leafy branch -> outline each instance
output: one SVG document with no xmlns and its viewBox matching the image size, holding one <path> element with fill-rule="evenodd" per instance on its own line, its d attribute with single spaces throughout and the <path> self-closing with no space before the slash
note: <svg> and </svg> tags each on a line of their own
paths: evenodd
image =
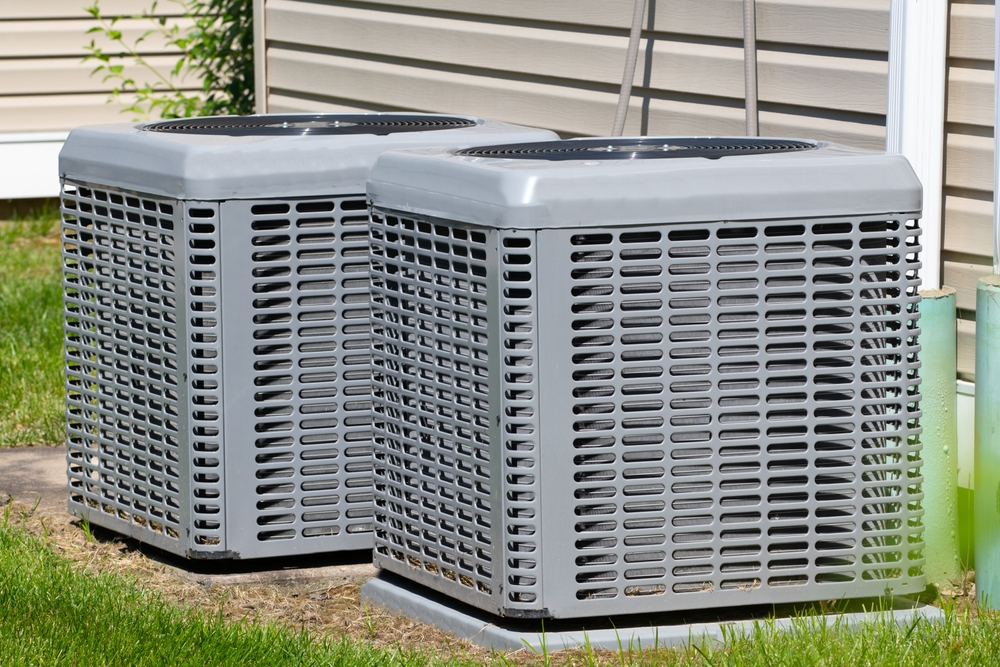
<svg viewBox="0 0 1000 667">
<path fill-rule="evenodd" d="M 150 8 L 129 18 L 148 21 L 151 27 L 130 42 L 117 25 L 125 16 L 106 17 L 101 11 L 98 0 L 85 10 L 99 23 L 87 33 L 100 33 L 116 47 L 112 53 L 101 47 L 92 38 L 84 60 L 98 63 L 91 75 L 102 73 L 104 82 L 113 81 L 112 99 L 123 105 L 123 112 L 130 112 L 143 119 L 157 116 L 164 118 L 234 114 L 241 115 L 253 112 L 254 100 L 252 3 L 248 0 L 171 0 L 180 6 L 184 16 L 193 20 L 187 28 L 156 14 L 158 1 L 154 1 Z M 165 74 L 140 53 L 141 44 L 156 35 L 169 49 L 180 51 L 180 57 Z M 122 59 L 129 59 L 148 75 L 140 82 L 127 74 Z M 185 80 L 201 81 L 200 90 L 192 90 L 182 85 Z"/>
</svg>

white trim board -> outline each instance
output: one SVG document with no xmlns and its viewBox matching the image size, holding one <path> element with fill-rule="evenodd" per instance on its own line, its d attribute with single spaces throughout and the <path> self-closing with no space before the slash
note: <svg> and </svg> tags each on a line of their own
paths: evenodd
<svg viewBox="0 0 1000 667">
<path fill-rule="evenodd" d="M 58 155 L 69 132 L 46 132 L 42 133 L 0 133 L 0 199 L 21 199 L 59 196 Z"/>
<path fill-rule="evenodd" d="M 948 0 L 891 0 L 889 65 L 886 131 L 886 151 L 892 153 L 902 153 L 909 161 L 924 187 L 924 199 L 921 242 L 923 249 L 921 253 L 923 289 L 938 289 L 941 285 L 942 203 L 946 75 L 949 5 Z"/>
</svg>

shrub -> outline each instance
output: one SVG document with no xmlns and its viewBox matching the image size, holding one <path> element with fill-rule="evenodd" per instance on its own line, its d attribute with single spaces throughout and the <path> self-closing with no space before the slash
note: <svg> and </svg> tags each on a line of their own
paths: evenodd
<svg viewBox="0 0 1000 667">
<path fill-rule="evenodd" d="M 142 119 L 154 117 L 167 118 L 219 115 L 242 115 L 254 113 L 253 13 L 251 0 L 171 0 L 179 5 L 184 16 L 192 20 L 190 27 L 182 28 L 165 16 L 157 16 L 157 1 L 134 18 L 149 21 L 152 27 L 130 43 L 116 25 L 124 16 L 107 17 L 102 13 L 98 0 L 86 10 L 99 22 L 89 32 L 102 34 L 117 46 L 116 52 L 105 51 L 92 40 L 85 59 L 98 63 L 92 74 L 102 73 L 104 81 L 114 81 L 112 99 L 124 105 L 123 112 L 130 112 Z M 152 36 L 159 36 L 168 46 L 179 50 L 182 54 L 169 72 L 163 74 L 139 52 L 143 42 Z M 130 59 L 149 75 L 137 81 L 125 73 L 122 57 Z M 185 86 L 183 82 L 192 79 L 200 83 L 200 88 Z"/>
</svg>

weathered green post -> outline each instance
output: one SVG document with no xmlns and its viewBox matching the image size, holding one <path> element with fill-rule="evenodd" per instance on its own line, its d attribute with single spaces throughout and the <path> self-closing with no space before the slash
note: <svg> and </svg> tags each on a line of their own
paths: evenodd
<svg viewBox="0 0 1000 667">
<path fill-rule="evenodd" d="M 977 597 L 982 604 L 995 609 L 1000 605 L 1000 368 L 1000 236 L 1000 132 L 994 132 L 994 158 L 993 275 L 980 279 L 977 286 L 976 340 L 975 451 L 975 484 L 973 529 L 976 566 L 976 585 Z M 1000 67 L 994 67 L 994 126 L 1000 128 Z M 994 22 L 995 51 L 1000 55 L 1000 20 Z"/>
<path fill-rule="evenodd" d="M 928 583 L 942 588 L 962 578 L 958 539 L 957 448 L 957 403 L 956 380 L 957 370 L 956 289 L 948 287 L 940 289 L 922 291 L 920 309 L 921 408 L 924 510 L 925 571 Z"/>
<path fill-rule="evenodd" d="M 979 280 L 977 291 L 976 337 L 975 453 L 974 539 L 976 558 L 976 592 L 981 603 L 997 609 L 1000 599 L 1000 275 L 992 275 Z"/>
</svg>

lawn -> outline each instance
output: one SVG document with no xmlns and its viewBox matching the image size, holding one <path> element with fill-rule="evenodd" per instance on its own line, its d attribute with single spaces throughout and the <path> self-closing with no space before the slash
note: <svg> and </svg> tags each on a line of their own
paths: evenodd
<svg viewBox="0 0 1000 667">
<path fill-rule="evenodd" d="M 6 666 L 108 665 L 233 666 L 277 665 L 427 665 L 431 658 L 414 652 L 394 651 L 344 639 L 323 641 L 297 630 L 273 624 L 231 622 L 170 603 L 126 577 L 108 573 L 96 574 L 81 572 L 30 533 L 9 520 L 0 525 L 0 663 Z"/>
<path fill-rule="evenodd" d="M 53 211 L 44 211 L 36 220 L 0 222 L 0 447 L 39 444 L 55 444 L 63 441 L 62 318 L 57 214 Z"/>
<path fill-rule="evenodd" d="M 295 665 L 506 666 L 515 664 L 564 665 L 743 667 L 789 665 L 924 667 L 931 665 L 991 665 L 1000 663 L 1000 615 L 948 610 L 946 622 L 932 625 L 923 620 L 903 628 L 891 623 L 874 623 L 854 632 L 801 619 L 790 632 L 776 632 L 764 626 L 755 637 L 732 636 L 725 646 L 692 646 L 682 649 L 639 650 L 636 646 L 603 652 L 579 650 L 542 655 L 525 650 L 504 654 L 458 648 L 400 646 L 378 641 L 377 629 L 365 639 L 334 632 L 321 633 L 288 623 L 224 616 L 221 602 L 217 612 L 172 601 L 133 575 L 98 571 L 77 554 L 23 507 L 8 508 L 0 520 L 0 662 L 4 665 Z M 85 532 L 76 527 L 81 543 Z"/>
</svg>

